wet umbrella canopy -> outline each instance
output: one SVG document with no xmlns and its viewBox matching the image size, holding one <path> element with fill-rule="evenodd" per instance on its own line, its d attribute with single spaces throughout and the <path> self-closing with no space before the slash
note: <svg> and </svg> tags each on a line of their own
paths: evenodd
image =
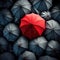
<svg viewBox="0 0 60 60">
<path fill-rule="evenodd" d="M 20 55 L 18 60 L 36 60 L 36 58 L 34 54 L 35 53 L 33 53 L 29 51 L 25 51 L 22 55 Z"/>
<path fill-rule="evenodd" d="M 6 37 L 8 41 L 12 41 L 12 42 L 16 40 L 18 38 L 19 34 L 19 30 L 17 26 L 15 24 L 11 23 L 6 26 L 5 27 L 3 31 L 4 37 Z"/>
<path fill-rule="evenodd" d="M 9 52 L 6 52 L 0 55 L 0 60 L 14 60 L 14 55 Z"/>
<path fill-rule="evenodd" d="M 48 20 L 50 21 L 47 21 L 46 27 L 45 36 L 49 42 L 50 39 L 51 40 L 59 40 L 60 38 L 60 26 L 57 22 L 53 20 Z"/>
<path fill-rule="evenodd" d="M 43 56 L 38 59 L 40 60 L 56 60 L 58 59 L 48 56 Z"/>
<path fill-rule="evenodd" d="M 56 56 L 60 51 L 60 45 L 57 41 L 51 40 L 48 44 L 46 51 L 47 54 L 51 56 Z"/>
<path fill-rule="evenodd" d="M 35 8 L 40 12 L 41 11 L 45 11 L 49 10 L 52 5 L 52 0 L 30 0 L 31 4 L 32 2 L 33 8 Z"/>
<path fill-rule="evenodd" d="M 29 2 L 27 1 L 29 0 L 18 0 L 14 5 L 11 10 L 15 18 L 15 21 L 16 23 L 20 21 L 18 20 L 23 17 L 25 14 L 30 13 L 31 10 L 31 6 Z"/>
<path fill-rule="evenodd" d="M 0 12 L 0 25 L 5 25 L 12 21 L 13 18 L 12 17 L 10 12 L 8 12 L 10 11 L 6 9 L 1 11 Z"/>
<path fill-rule="evenodd" d="M 47 40 L 43 37 L 39 37 L 30 42 L 29 47 L 29 49 L 33 52 L 37 54 L 35 55 L 40 55 L 38 56 L 42 55 L 42 54 L 45 49 L 47 45 Z"/>
<path fill-rule="evenodd" d="M 8 8 L 12 5 L 13 1 L 11 0 L 0 0 L 0 8 Z"/>
<path fill-rule="evenodd" d="M 60 10 L 58 6 L 55 6 L 52 10 L 51 14 L 53 19 L 54 19 L 60 23 Z"/>
<path fill-rule="evenodd" d="M 28 38 L 31 39 L 33 39 L 37 37 L 42 35 L 45 29 L 45 20 L 37 14 L 31 13 L 32 14 L 28 14 L 24 16 L 21 20 L 21 22 L 20 26 L 19 26 L 21 30 L 23 35 Z"/>
<path fill-rule="evenodd" d="M 4 52 L 2 51 L 7 50 L 8 43 L 7 40 L 6 40 L 2 37 L 0 37 L 0 52 Z"/>
<path fill-rule="evenodd" d="M 51 15 L 49 11 L 43 11 L 41 14 L 42 17 L 46 20 L 47 20 L 51 19 Z"/>
<path fill-rule="evenodd" d="M 28 48 L 28 42 L 23 36 L 19 38 L 16 42 L 13 47 L 13 52 L 17 55 L 19 55 L 20 54 Z"/>
</svg>

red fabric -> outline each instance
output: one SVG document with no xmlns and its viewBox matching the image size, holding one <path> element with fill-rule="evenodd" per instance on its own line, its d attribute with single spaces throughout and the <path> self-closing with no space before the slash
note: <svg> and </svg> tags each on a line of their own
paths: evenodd
<svg viewBox="0 0 60 60">
<path fill-rule="evenodd" d="M 36 14 L 32 13 L 30 14 L 28 14 L 24 16 L 21 20 L 21 22 L 20 26 L 19 26 L 21 30 L 23 35 L 30 39 L 32 39 L 42 35 L 42 34 L 45 29 L 45 20 L 43 18 Z"/>
</svg>

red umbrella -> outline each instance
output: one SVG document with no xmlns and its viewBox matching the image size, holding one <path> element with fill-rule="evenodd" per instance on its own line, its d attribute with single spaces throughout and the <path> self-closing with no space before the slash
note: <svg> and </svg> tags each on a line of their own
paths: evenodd
<svg viewBox="0 0 60 60">
<path fill-rule="evenodd" d="M 28 38 L 31 39 L 35 38 L 42 35 L 42 34 L 45 29 L 45 20 L 43 18 L 36 14 L 33 13 L 25 15 L 21 20 L 21 23 L 19 27 L 20 27 L 23 35 Z"/>
</svg>

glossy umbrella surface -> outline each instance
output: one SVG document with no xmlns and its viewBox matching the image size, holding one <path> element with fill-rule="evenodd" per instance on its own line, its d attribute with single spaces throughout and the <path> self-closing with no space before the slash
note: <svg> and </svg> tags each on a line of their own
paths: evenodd
<svg viewBox="0 0 60 60">
<path fill-rule="evenodd" d="M 31 9 L 31 5 L 28 0 L 18 0 L 14 5 L 11 10 L 14 16 L 16 24 L 17 23 L 19 23 L 19 19 L 20 19 L 26 14 L 30 13 Z"/>
<path fill-rule="evenodd" d="M 18 60 L 36 60 L 35 54 L 29 51 L 25 51 L 22 55 L 20 55 Z"/>
<path fill-rule="evenodd" d="M 3 31 L 3 34 L 5 38 L 9 41 L 14 42 L 19 36 L 20 32 L 18 27 L 16 27 L 18 26 L 13 23 L 10 23 L 6 26 L 5 27 Z"/>
<path fill-rule="evenodd" d="M 39 56 L 42 55 L 44 51 L 46 48 L 47 44 L 47 40 L 43 37 L 39 37 L 30 42 L 29 46 L 29 50 L 30 50 L 35 53 L 37 53 L 35 54 Z"/>
<path fill-rule="evenodd" d="M 4 26 L 11 22 L 13 19 L 13 18 L 9 10 L 8 9 L 4 9 L 0 11 L 0 25 L 4 25 Z"/>
<path fill-rule="evenodd" d="M 53 40 L 59 40 L 60 38 L 60 24 L 54 20 L 49 20 L 48 22 L 47 20 L 46 26 L 45 37 L 46 37 L 48 41 Z"/>
<path fill-rule="evenodd" d="M 28 14 L 24 16 L 21 20 L 21 22 L 20 26 L 19 26 L 21 30 L 23 35 L 28 38 L 31 39 L 33 39 L 37 37 L 42 35 L 45 30 L 45 24 L 46 24 L 44 19 L 40 16 L 38 14 L 30 13 L 32 14 Z"/>
<path fill-rule="evenodd" d="M 13 47 L 13 51 L 16 55 L 20 55 L 21 53 L 27 49 L 28 49 L 28 42 L 23 36 L 19 38 L 16 42 Z"/>
</svg>

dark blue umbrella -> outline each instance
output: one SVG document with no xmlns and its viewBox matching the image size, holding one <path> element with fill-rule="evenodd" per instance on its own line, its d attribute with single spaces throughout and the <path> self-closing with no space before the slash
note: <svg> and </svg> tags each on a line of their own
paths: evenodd
<svg viewBox="0 0 60 60">
<path fill-rule="evenodd" d="M 58 6 L 55 6 L 52 10 L 51 14 L 53 19 L 59 22 L 60 24 L 60 10 Z"/>
<path fill-rule="evenodd" d="M 46 30 L 44 34 L 48 41 L 53 40 L 60 40 L 60 24 L 57 24 L 59 23 L 53 20 L 49 20 L 48 22 L 47 20 L 46 26 Z"/>
<path fill-rule="evenodd" d="M 13 4 L 13 0 L 0 0 L 0 8 L 8 8 Z"/>
<path fill-rule="evenodd" d="M 20 37 L 16 42 L 13 47 L 13 52 L 17 55 L 19 55 L 20 54 L 28 48 L 28 42 L 24 37 Z"/>
<path fill-rule="evenodd" d="M 48 44 L 46 51 L 47 54 L 51 56 L 56 56 L 57 58 L 58 53 L 59 55 L 60 49 L 60 45 L 57 41 L 51 40 Z"/>
<path fill-rule="evenodd" d="M 6 26 L 5 27 L 3 31 L 4 38 L 5 36 L 8 41 L 12 41 L 12 42 L 16 40 L 18 38 L 20 33 L 19 34 L 19 29 L 18 28 L 14 23 L 10 23 Z"/>
<path fill-rule="evenodd" d="M 15 20 L 16 23 L 20 21 L 20 20 L 25 14 L 30 13 L 31 9 L 31 5 L 28 0 L 18 0 L 14 5 L 11 10 L 14 16 Z"/>
<path fill-rule="evenodd" d="M 38 59 L 40 60 L 58 60 L 56 58 L 46 55 L 47 56 L 43 56 Z"/>
<path fill-rule="evenodd" d="M 42 12 L 41 13 L 41 17 L 42 17 L 46 20 L 50 20 L 51 19 L 51 15 L 49 11 L 44 11 Z"/>
<path fill-rule="evenodd" d="M 31 8 L 36 8 L 39 12 L 44 11 L 45 11 L 49 10 L 52 5 L 52 0 L 30 0 L 30 2 L 31 2 L 33 7 Z"/>
<path fill-rule="evenodd" d="M 6 52 L 0 55 L 0 60 L 15 60 L 14 57 L 14 55 L 13 54 L 9 52 Z"/>
<path fill-rule="evenodd" d="M 6 40 L 2 37 L 0 37 L 0 52 L 6 51 L 8 47 L 8 44 L 7 40 Z"/>
<path fill-rule="evenodd" d="M 1 11 L 0 12 L 0 25 L 5 25 L 12 21 L 13 18 L 12 17 L 11 12 L 10 14 L 9 10 L 5 9 Z"/>
<path fill-rule="evenodd" d="M 38 37 L 40 38 L 37 38 L 30 42 L 29 46 L 29 50 L 30 50 L 35 53 L 37 54 L 35 55 L 41 56 L 39 55 L 43 55 L 42 54 L 46 48 L 47 44 L 47 40 L 43 37 Z"/>
<path fill-rule="evenodd" d="M 36 60 L 35 54 L 29 51 L 25 51 L 24 53 L 19 56 L 18 60 Z"/>
</svg>

